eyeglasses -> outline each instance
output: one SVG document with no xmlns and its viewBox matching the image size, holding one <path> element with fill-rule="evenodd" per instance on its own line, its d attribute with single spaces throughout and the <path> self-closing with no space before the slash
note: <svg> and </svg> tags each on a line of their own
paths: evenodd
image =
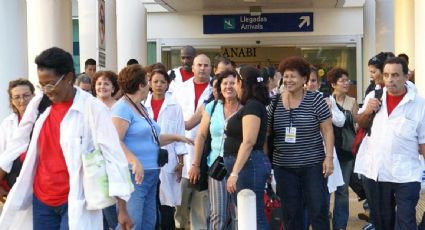
<svg viewBox="0 0 425 230">
<path fill-rule="evenodd" d="M 31 94 L 25 94 L 21 95 L 17 95 L 12 97 L 11 100 L 17 102 L 15 101 L 20 101 L 21 99 L 25 101 L 29 100 L 33 95 Z"/>
<path fill-rule="evenodd" d="M 53 91 L 59 84 L 62 80 L 64 78 L 65 74 L 63 74 L 58 81 L 54 84 L 47 84 L 43 86 L 39 85 L 36 87 L 39 88 L 42 92 L 46 93 L 49 93 Z"/>
</svg>

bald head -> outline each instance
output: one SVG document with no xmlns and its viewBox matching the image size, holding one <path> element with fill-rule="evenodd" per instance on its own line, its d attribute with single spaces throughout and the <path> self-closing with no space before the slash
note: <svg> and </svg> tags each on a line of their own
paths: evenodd
<svg viewBox="0 0 425 230">
<path fill-rule="evenodd" d="M 181 48 L 180 55 L 181 61 L 181 65 L 186 71 L 190 72 L 192 67 L 194 58 L 196 55 L 196 51 L 194 47 L 190 46 L 185 46 Z"/>
<path fill-rule="evenodd" d="M 209 81 L 211 72 L 211 63 L 209 57 L 204 54 L 200 54 L 195 57 L 193 63 L 192 70 L 194 74 L 194 79 L 196 83 L 204 83 Z"/>
</svg>

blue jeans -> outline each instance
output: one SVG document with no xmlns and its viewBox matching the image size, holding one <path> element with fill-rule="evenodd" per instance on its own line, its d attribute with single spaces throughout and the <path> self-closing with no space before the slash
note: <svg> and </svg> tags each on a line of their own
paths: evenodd
<svg viewBox="0 0 425 230">
<path fill-rule="evenodd" d="M 257 227 L 258 230 L 269 230 L 265 215 L 264 198 L 264 194 L 266 182 L 270 174 L 271 170 L 271 166 L 268 158 L 263 151 L 257 150 L 253 150 L 250 155 L 247 161 L 239 173 L 238 178 L 236 185 L 236 193 L 232 193 L 230 197 L 230 202 L 236 205 L 237 203 L 237 193 L 244 189 L 249 189 L 253 191 L 256 195 L 256 199 Z M 224 162 L 226 167 L 228 171 L 228 177 L 232 171 L 236 158 L 233 156 L 224 156 Z"/>
<path fill-rule="evenodd" d="M 308 212 L 308 216 L 313 229 L 324 230 L 330 230 L 328 215 L 327 194 L 328 194 L 327 181 L 323 174 L 322 162 L 311 166 L 296 168 L 274 167 L 274 171 L 276 182 L 278 196 L 281 198 L 282 204 L 283 222 L 285 230 L 296 230 L 303 229 L 304 225 L 304 218 L 303 205 L 306 205 Z"/>
<path fill-rule="evenodd" d="M 113 229 L 115 229 L 118 224 L 117 208 L 116 205 L 112 205 L 102 210 L 103 216 L 103 220 L 104 230 Z"/>
<path fill-rule="evenodd" d="M 33 195 L 33 230 L 69 230 L 68 217 L 68 204 L 66 203 L 60 206 L 55 207 L 49 206 L 43 203 Z"/>
<path fill-rule="evenodd" d="M 134 224 L 134 230 L 151 230 L 155 229 L 157 215 L 156 196 L 160 170 L 158 169 L 154 169 L 150 170 L 144 170 L 144 178 L 141 184 L 136 184 L 135 181 L 134 174 L 131 173 L 131 178 L 135 189 L 131 195 L 130 199 L 127 203 L 127 207 L 128 213 L 132 220 Z"/>
<path fill-rule="evenodd" d="M 341 167 L 342 174 L 344 183 L 342 186 L 338 186 L 335 192 L 334 208 L 333 213 L 333 229 L 346 229 L 349 216 L 349 185 L 350 179 L 353 171 L 354 163 L 354 159 L 349 161 L 339 162 Z"/>
</svg>

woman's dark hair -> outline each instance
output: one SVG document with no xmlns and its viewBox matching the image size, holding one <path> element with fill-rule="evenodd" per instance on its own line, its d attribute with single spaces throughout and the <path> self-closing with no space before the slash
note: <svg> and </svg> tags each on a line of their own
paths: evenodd
<svg viewBox="0 0 425 230">
<path fill-rule="evenodd" d="M 95 88 L 97 80 L 101 77 L 104 77 L 108 79 L 112 84 L 114 88 L 114 91 L 113 91 L 111 96 L 114 97 L 117 93 L 119 91 L 119 87 L 117 79 L 118 79 L 118 77 L 116 73 L 112 71 L 97 71 L 94 75 L 92 81 L 93 82 L 92 87 L 92 92 L 94 96 L 96 96 L 96 92 Z"/>
<path fill-rule="evenodd" d="M 38 70 L 53 70 L 58 77 L 62 75 L 67 74 L 71 71 L 73 74 L 73 83 L 75 80 L 75 72 L 73 60 L 72 55 L 64 50 L 57 47 L 53 47 L 45 50 L 35 58 L 35 62 Z"/>
<path fill-rule="evenodd" d="M 279 72 L 283 75 L 286 70 L 297 71 L 301 76 L 306 78 L 306 82 L 308 82 L 310 75 L 310 65 L 304 58 L 295 56 L 294 57 L 290 57 L 285 59 L 281 61 L 278 68 Z"/>
<path fill-rule="evenodd" d="M 233 70 L 226 70 L 218 74 L 217 75 L 217 82 L 215 86 L 216 89 L 218 94 L 218 99 L 223 101 L 224 103 L 224 97 L 222 93 L 221 92 L 221 88 L 220 86 L 223 80 L 224 79 L 230 77 L 228 76 L 232 76 L 236 78 L 239 76 L 237 72 Z"/>
<path fill-rule="evenodd" d="M 339 79 L 344 75 L 346 75 L 348 77 L 349 75 L 347 71 L 341 68 L 336 67 L 332 69 L 327 73 L 327 80 L 329 87 L 333 90 L 332 84 L 336 84 Z"/>
<path fill-rule="evenodd" d="M 384 64 L 386 60 L 390 58 L 395 57 L 395 55 L 391 52 L 381 52 L 379 53 L 368 61 L 368 66 L 372 65 L 373 66 L 374 66 L 381 71 L 382 74 L 383 72 Z"/>
<path fill-rule="evenodd" d="M 147 82 L 147 76 L 145 71 L 140 64 L 134 64 L 123 68 L 120 72 L 118 76 L 118 85 L 119 85 L 122 92 L 126 94 L 133 94 L 139 90 L 139 86 L 141 85 L 146 86 Z"/>
<path fill-rule="evenodd" d="M 172 79 L 171 78 L 167 72 L 167 68 L 163 64 L 158 62 L 159 63 L 155 63 L 146 67 L 145 66 L 145 71 L 146 71 L 149 78 L 150 81 L 152 76 L 156 73 L 162 74 L 167 82 L 170 84 Z"/>
<path fill-rule="evenodd" d="M 34 86 L 29 80 L 20 78 L 19 79 L 13 80 L 9 82 L 8 90 L 9 100 L 9 104 L 14 113 L 18 114 L 19 113 L 17 109 L 12 103 L 12 89 L 13 89 L 18 86 L 28 86 L 30 90 L 31 94 L 33 94 L 34 96 L 35 88 Z"/>
<path fill-rule="evenodd" d="M 240 74 L 239 78 L 242 82 L 242 87 L 243 91 L 242 95 L 240 99 L 241 104 L 245 104 L 249 99 L 255 99 L 259 101 L 264 105 L 268 105 L 270 100 L 267 88 L 266 83 L 260 74 L 260 71 L 256 68 L 252 66 L 245 66 L 240 69 Z"/>
<path fill-rule="evenodd" d="M 276 72 L 275 68 L 271 66 L 267 67 L 265 67 L 261 68 L 260 72 L 265 82 L 269 82 L 268 81 L 273 79 Z"/>
</svg>

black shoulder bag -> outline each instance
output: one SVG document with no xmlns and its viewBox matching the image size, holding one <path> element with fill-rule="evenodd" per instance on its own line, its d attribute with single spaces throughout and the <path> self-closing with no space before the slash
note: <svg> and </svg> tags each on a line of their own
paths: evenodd
<svg viewBox="0 0 425 230">
<path fill-rule="evenodd" d="M 211 119 L 210 122 L 208 126 L 207 136 L 205 141 L 200 164 L 200 178 L 197 182 L 197 183 L 193 185 L 196 190 L 201 191 L 208 189 L 208 169 L 207 158 L 211 151 L 211 138 L 210 129 Z M 211 118 L 215 110 L 218 101 L 214 101 L 214 102 L 211 113 Z"/>
<path fill-rule="evenodd" d="M 281 95 L 282 94 L 276 94 L 276 95 L 272 102 L 271 107 L 272 114 L 271 112 L 271 124 L 269 136 L 268 135 L 267 141 L 268 151 L 269 151 L 268 155 L 271 163 L 273 163 L 273 158 L 274 146 L 275 136 L 273 128 L 274 130 L 274 114 L 277 107 L 277 104 Z"/>
<path fill-rule="evenodd" d="M 131 103 L 136 109 L 140 114 L 143 118 L 144 117 L 150 126 L 151 127 L 151 131 L 157 144 L 159 148 L 158 157 L 158 162 L 157 162 L 160 167 L 163 167 L 167 162 L 168 164 L 168 150 L 164 149 L 161 148 L 160 143 L 159 137 L 152 122 L 148 116 L 147 118 L 147 111 L 144 107 L 142 103 L 141 105 L 143 110 L 144 110 L 145 114 L 141 111 L 133 101 L 125 94 L 125 96 Z"/>
</svg>

